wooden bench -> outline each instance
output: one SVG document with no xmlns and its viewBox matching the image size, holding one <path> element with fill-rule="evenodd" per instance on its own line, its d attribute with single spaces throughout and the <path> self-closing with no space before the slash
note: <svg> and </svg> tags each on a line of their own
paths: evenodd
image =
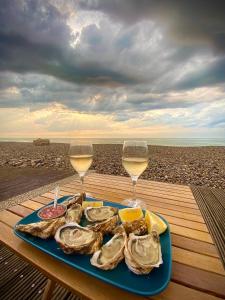
<svg viewBox="0 0 225 300">
<path fill-rule="evenodd" d="M 172 276 L 170 284 L 165 291 L 150 299 L 165 299 L 169 300 L 182 299 L 182 300 L 199 299 L 213 300 L 225 298 L 225 272 L 213 240 L 208 230 L 191 190 L 188 186 L 176 185 L 143 180 L 139 180 L 137 187 L 137 196 L 145 201 L 148 209 L 159 213 L 169 221 L 171 229 L 173 254 Z M 12 227 L 23 217 L 46 204 L 53 199 L 53 192 L 49 192 L 0 212 L 0 241 L 24 259 L 40 270 L 50 279 L 45 296 L 49 297 L 48 291 L 51 291 L 52 286 L 51 282 L 57 282 L 76 294 L 84 298 L 101 300 L 105 299 L 109 300 L 114 299 L 147 299 L 147 298 L 132 294 L 96 279 L 84 273 L 74 269 L 58 261 L 52 257 L 38 250 L 22 241 L 13 234 Z M 131 195 L 131 184 L 129 178 L 109 175 L 92 174 L 86 177 L 85 186 L 86 191 L 93 196 L 100 199 L 106 199 L 110 201 L 120 202 L 125 198 Z M 76 179 L 72 182 L 61 186 L 61 195 L 66 195 L 80 191 L 80 184 Z"/>
</svg>

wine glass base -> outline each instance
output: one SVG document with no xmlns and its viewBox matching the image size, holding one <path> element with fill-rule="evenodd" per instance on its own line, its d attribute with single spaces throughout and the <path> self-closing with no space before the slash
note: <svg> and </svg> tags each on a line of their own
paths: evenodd
<svg viewBox="0 0 225 300">
<path fill-rule="evenodd" d="M 124 200 L 120 203 L 126 206 L 133 207 L 138 207 L 145 208 L 146 206 L 144 201 L 139 199 L 126 199 Z"/>
</svg>

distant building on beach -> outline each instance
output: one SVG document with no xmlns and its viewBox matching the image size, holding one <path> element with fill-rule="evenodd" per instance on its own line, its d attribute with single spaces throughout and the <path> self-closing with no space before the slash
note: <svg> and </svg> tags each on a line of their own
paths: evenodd
<svg viewBox="0 0 225 300">
<path fill-rule="evenodd" d="M 36 146 L 40 146 L 49 145 L 50 144 L 50 140 L 48 139 L 43 139 L 39 138 L 35 140 L 33 140 L 33 144 Z"/>
</svg>

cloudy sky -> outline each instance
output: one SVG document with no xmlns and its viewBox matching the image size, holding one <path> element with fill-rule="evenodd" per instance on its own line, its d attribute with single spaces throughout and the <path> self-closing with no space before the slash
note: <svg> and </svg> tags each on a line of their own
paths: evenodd
<svg viewBox="0 0 225 300">
<path fill-rule="evenodd" d="M 0 0 L 0 137 L 131 137 L 225 137 L 225 1 L 147 0 L 64 0 Z"/>
</svg>

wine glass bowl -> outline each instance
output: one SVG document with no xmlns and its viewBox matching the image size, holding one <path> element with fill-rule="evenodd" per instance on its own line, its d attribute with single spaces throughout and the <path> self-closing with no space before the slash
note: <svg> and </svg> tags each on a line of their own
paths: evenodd
<svg viewBox="0 0 225 300">
<path fill-rule="evenodd" d="M 86 144 L 79 143 L 75 142 L 71 142 L 69 152 L 69 156 L 70 162 L 72 166 L 78 174 L 80 178 L 82 187 L 82 191 L 83 193 L 83 189 L 84 177 L 86 174 L 92 163 L 93 159 L 93 148 L 92 144 L 84 143 Z"/>
<path fill-rule="evenodd" d="M 144 205 L 143 201 L 136 199 L 136 187 L 137 181 L 139 177 L 144 171 L 147 168 L 148 164 L 148 160 L 149 156 L 147 142 L 145 141 L 134 141 L 130 140 L 132 141 L 124 141 L 123 148 L 122 160 L 122 164 L 126 171 L 130 176 L 132 181 L 133 189 L 133 198 L 131 199 L 127 199 L 123 201 L 123 204 L 133 207 L 141 206 L 145 206 Z"/>
</svg>

